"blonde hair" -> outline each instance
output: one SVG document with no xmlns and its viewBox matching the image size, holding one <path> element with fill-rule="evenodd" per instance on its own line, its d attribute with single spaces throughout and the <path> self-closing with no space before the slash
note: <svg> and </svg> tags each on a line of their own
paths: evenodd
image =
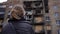
<svg viewBox="0 0 60 34">
<path fill-rule="evenodd" d="M 11 16 L 10 14 L 11 18 L 12 18 L 12 17 L 16 19 L 20 19 L 21 17 L 25 15 L 26 12 L 25 11 L 22 5 L 16 5 L 12 8 L 11 12 Z"/>
</svg>

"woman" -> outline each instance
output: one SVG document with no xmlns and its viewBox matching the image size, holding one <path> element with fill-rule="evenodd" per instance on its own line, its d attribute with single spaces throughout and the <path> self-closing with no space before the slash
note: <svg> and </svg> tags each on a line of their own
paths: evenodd
<svg viewBox="0 0 60 34">
<path fill-rule="evenodd" d="M 31 26 L 30 23 L 24 19 L 25 13 L 25 12 L 22 6 L 18 5 L 20 6 L 17 5 L 13 7 L 11 11 L 11 17 L 8 22 L 8 24 L 3 27 L 2 34 L 34 34 L 34 32 L 32 28 L 32 24 Z"/>
</svg>

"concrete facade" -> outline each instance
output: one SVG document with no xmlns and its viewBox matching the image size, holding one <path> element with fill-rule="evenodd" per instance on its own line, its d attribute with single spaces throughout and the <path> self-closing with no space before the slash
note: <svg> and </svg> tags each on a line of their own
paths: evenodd
<svg viewBox="0 0 60 34">
<path fill-rule="evenodd" d="M 57 27 L 57 25 L 56 20 L 60 20 L 60 0 L 49 0 L 48 4 L 49 6 L 49 12 L 51 20 L 52 32 L 52 34 L 57 34 L 58 32 L 59 27 Z M 56 16 L 55 13 L 57 12 L 59 16 L 55 17 Z"/>
</svg>

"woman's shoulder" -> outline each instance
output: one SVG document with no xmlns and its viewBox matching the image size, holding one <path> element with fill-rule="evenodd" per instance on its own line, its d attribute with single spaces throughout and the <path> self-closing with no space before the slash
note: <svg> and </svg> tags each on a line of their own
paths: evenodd
<svg viewBox="0 0 60 34">
<path fill-rule="evenodd" d="M 12 23 L 8 23 L 4 25 L 3 28 L 8 28 L 13 27 Z"/>
<path fill-rule="evenodd" d="M 7 23 L 2 29 L 2 33 L 5 34 L 17 34 L 13 32 L 15 32 L 15 28 L 14 27 L 11 23 Z"/>
</svg>

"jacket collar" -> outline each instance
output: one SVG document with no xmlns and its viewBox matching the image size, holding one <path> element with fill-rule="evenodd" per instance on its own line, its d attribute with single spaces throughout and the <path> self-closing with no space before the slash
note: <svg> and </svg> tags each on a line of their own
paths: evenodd
<svg viewBox="0 0 60 34">
<path fill-rule="evenodd" d="M 9 19 L 8 22 L 17 22 L 21 21 L 25 21 L 27 20 L 23 18 L 19 20 L 12 18 L 14 19 Z"/>
</svg>

